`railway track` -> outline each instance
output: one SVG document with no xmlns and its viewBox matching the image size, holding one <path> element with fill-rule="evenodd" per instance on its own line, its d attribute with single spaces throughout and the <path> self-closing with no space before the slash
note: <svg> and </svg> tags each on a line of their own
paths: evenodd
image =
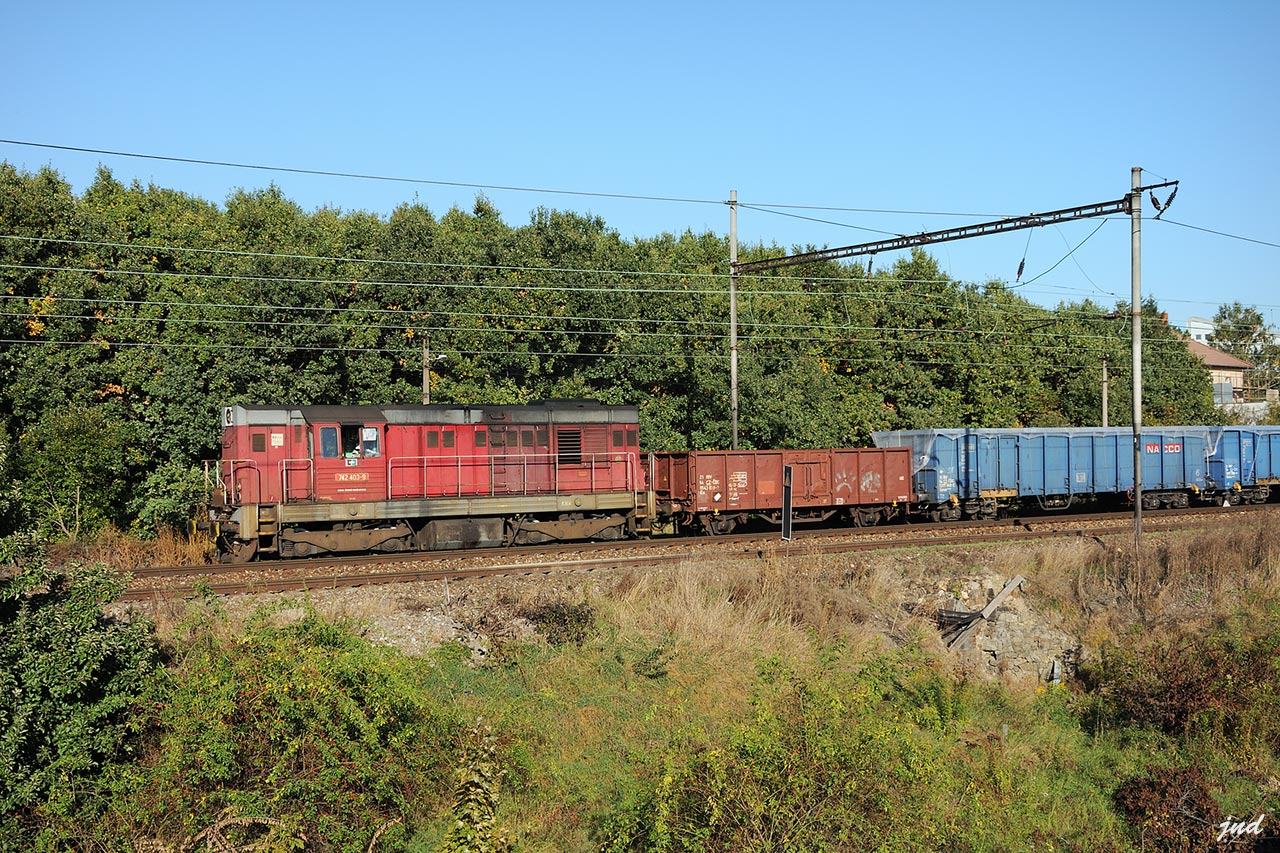
<svg viewBox="0 0 1280 853">
<path fill-rule="evenodd" d="M 1055 537 L 1099 537 L 1123 534 L 1132 527 L 1132 514 L 1120 513 L 1045 516 L 960 523 L 894 525 L 872 528 L 819 529 L 799 531 L 792 542 L 780 542 L 777 532 L 721 536 L 524 547 L 517 549 L 403 553 L 228 565 L 157 567 L 134 570 L 125 600 L 192 596 L 202 589 L 218 594 L 294 591 L 507 575 L 524 575 L 670 564 L 698 558 L 784 558 L 813 554 L 1006 542 Z M 1247 506 L 1163 511 L 1145 516 L 1143 530 L 1153 532 L 1182 530 L 1221 523 L 1224 519 L 1277 514 L 1275 506 Z"/>
</svg>

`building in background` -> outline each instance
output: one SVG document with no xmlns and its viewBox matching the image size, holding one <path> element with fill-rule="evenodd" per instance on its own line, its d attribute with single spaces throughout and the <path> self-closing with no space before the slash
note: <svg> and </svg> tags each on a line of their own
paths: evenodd
<svg viewBox="0 0 1280 853">
<path fill-rule="evenodd" d="M 1205 345 L 1209 345 L 1209 338 L 1212 334 L 1214 330 L 1214 325 L 1211 320 L 1199 317 L 1189 316 L 1186 321 L 1186 330 L 1187 334 L 1192 340 Z"/>
<path fill-rule="evenodd" d="M 1201 361 L 1209 371 L 1215 394 L 1215 404 L 1222 405 L 1245 401 L 1246 372 L 1253 367 L 1252 363 L 1220 351 L 1192 339 L 1187 339 L 1188 350 Z"/>
</svg>

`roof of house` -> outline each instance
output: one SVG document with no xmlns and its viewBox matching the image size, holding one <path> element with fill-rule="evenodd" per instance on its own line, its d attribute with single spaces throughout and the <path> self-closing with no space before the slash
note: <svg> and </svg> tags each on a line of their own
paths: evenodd
<svg viewBox="0 0 1280 853">
<path fill-rule="evenodd" d="M 1253 364 L 1247 361 L 1220 351 L 1190 339 L 1186 340 L 1189 351 L 1203 362 L 1207 367 L 1231 370 L 1243 370 L 1253 368 Z"/>
</svg>

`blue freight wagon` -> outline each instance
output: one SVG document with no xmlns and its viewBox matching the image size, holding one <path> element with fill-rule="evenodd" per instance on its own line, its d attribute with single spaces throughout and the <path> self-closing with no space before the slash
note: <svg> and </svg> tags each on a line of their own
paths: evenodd
<svg viewBox="0 0 1280 853">
<path fill-rule="evenodd" d="M 913 485 L 919 509 L 937 520 L 994 517 L 1002 505 L 1037 505 L 1046 509 L 1063 509 L 1075 503 L 1099 498 L 1132 500 L 1134 460 L 1132 430 L 1124 428 L 1083 428 L 994 429 L 970 428 L 877 432 L 872 437 L 878 447 L 908 446 L 913 450 Z M 1163 427 L 1142 430 L 1143 509 L 1184 506 L 1211 498 L 1206 492 L 1208 464 L 1221 436 L 1221 427 Z"/>
<path fill-rule="evenodd" d="M 1208 461 L 1208 484 L 1216 502 L 1224 504 L 1261 503 L 1268 501 L 1273 486 L 1280 485 L 1280 426 L 1240 426 L 1223 428 L 1221 438 Z"/>
</svg>

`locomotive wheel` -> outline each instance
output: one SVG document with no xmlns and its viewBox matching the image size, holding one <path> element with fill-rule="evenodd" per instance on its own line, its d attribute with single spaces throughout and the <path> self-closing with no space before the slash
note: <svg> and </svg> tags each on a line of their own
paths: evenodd
<svg viewBox="0 0 1280 853">
<path fill-rule="evenodd" d="M 222 562 L 234 564 L 242 564 L 250 562 L 256 555 L 258 548 L 258 539 L 249 541 L 235 540 L 228 543 L 228 547 L 222 551 Z"/>
</svg>

